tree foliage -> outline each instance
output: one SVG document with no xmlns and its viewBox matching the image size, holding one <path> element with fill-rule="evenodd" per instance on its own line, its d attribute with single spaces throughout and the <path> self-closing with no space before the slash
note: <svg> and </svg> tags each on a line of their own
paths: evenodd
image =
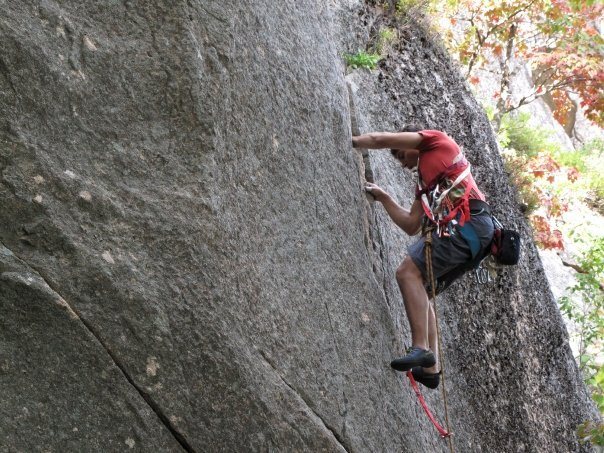
<svg viewBox="0 0 604 453">
<path fill-rule="evenodd" d="M 555 227 L 557 219 L 568 210 L 568 201 L 554 190 L 554 186 L 563 182 L 575 182 L 579 171 L 573 167 L 562 166 L 552 157 L 559 152 L 559 147 L 551 138 L 551 132 L 546 129 L 533 127 L 529 123 L 529 116 L 526 112 L 514 115 L 505 115 L 502 119 L 501 127 L 498 132 L 498 140 L 503 150 L 503 155 L 507 171 L 513 184 L 518 190 L 518 195 L 524 211 L 532 226 L 535 241 L 542 249 L 564 249 L 564 243 L 561 231 Z"/>
<path fill-rule="evenodd" d="M 585 201 L 584 197 L 593 196 L 593 189 L 604 185 L 601 171 L 604 155 L 603 142 L 596 140 L 575 151 L 564 151 L 552 141 L 548 129 L 530 126 L 528 113 L 516 113 L 512 115 L 504 115 L 498 134 L 499 143 L 502 147 L 507 170 L 514 184 L 518 189 L 520 200 L 526 207 L 525 212 L 533 228 L 534 239 L 542 249 L 563 249 L 565 244 L 563 233 L 555 226 L 560 222 L 569 205 L 577 201 Z M 570 234 L 574 244 L 583 250 L 575 262 L 561 262 L 575 270 L 576 284 L 569 289 L 572 296 L 561 297 L 559 301 L 561 312 L 573 325 L 571 336 L 578 345 L 578 362 L 600 412 L 604 415 L 604 367 L 602 361 L 602 347 L 604 343 L 604 236 L 587 234 L 577 225 L 575 231 Z M 594 445 L 604 445 L 604 424 L 587 421 L 578 428 L 579 439 Z"/>
<path fill-rule="evenodd" d="M 604 411 L 604 368 L 593 362 L 594 358 L 590 351 L 590 347 L 597 346 L 599 350 L 604 335 L 604 236 L 586 239 L 578 238 L 579 242 L 587 243 L 590 247 L 581 258 L 578 265 L 577 282 L 571 289 L 572 293 L 580 295 L 584 303 L 581 307 L 574 303 L 567 297 L 561 299 L 561 309 L 564 314 L 579 325 L 580 329 L 579 362 L 584 372 L 589 372 L 587 377 L 592 378 L 599 377 L 590 384 L 602 385 L 600 392 L 595 398 L 600 409 Z"/>
<path fill-rule="evenodd" d="M 447 0 L 432 2 L 432 12 L 449 20 L 440 22 L 445 37 L 444 41 L 465 67 L 467 79 L 476 84 L 479 80 L 477 74 L 479 69 L 488 69 L 488 63 L 496 57 L 500 66 L 493 71 L 499 79 L 499 89 L 495 92 L 497 107 L 495 118 L 498 124 L 503 115 L 547 94 L 555 105 L 555 117 L 563 124 L 567 114 L 573 107 L 572 94 L 577 95 L 587 117 L 599 125 L 604 125 L 604 95 L 601 88 L 604 83 L 604 41 L 596 26 L 604 10 L 603 2 L 567 0 Z M 510 81 L 519 61 L 528 61 L 532 69 L 534 85 L 529 92 L 522 93 L 514 103 L 510 94 Z"/>
<path fill-rule="evenodd" d="M 579 261 L 576 285 L 571 288 L 571 292 L 581 297 L 582 304 L 573 303 L 569 297 L 564 297 L 559 301 L 561 310 L 567 318 L 577 325 L 577 333 L 579 337 L 579 363 L 586 381 L 592 392 L 592 396 L 601 414 L 604 414 L 604 366 L 598 359 L 598 354 L 602 349 L 602 343 L 604 336 L 604 237 L 596 238 L 580 239 L 581 242 L 588 242 L 590 247 Z M 589 442 L 594 445 L 604 445 L 604 424 L 587 421 L 578 427 L 578 435 L 583 442 Z"/>
</svg>

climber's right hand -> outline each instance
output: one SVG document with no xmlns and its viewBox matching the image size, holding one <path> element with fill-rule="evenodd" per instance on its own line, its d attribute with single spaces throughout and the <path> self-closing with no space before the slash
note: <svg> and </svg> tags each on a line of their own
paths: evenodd
<svg viewBox="0 0 604 453">
<path fill-rule="evenodd" d="M 377 185 L 372 183 L 367 182 L 365 185 L 365 191 L 373 196 L 377 201 L 382 202 L 389 197 L 388 193 L 384 191 L 384 190 Z"/>
</svg>

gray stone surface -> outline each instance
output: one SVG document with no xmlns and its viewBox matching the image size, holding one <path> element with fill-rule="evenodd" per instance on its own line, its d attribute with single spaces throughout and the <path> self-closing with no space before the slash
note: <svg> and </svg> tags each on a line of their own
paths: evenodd
<svg viewBox="0 0 604 453">
<path fill-rule="evenodd" d="M 118 366 L 65 300 L 47 285 L 41 277 L 0 243 L 0 384 L 3 396 L 0 405 L 0 451 L 125 451 L 131 448 L 158 451 L 180 451 L 179 445 L 138 392 L 131 386 Z"/>
<path fill-rule="evenodd" d="M 393 128 L 411 116 L 446 130 L 464 145 L 489 196 L 500 195 L 497 209 L 502 218 L 526 231 L 509 188 L 486 119 L 445 58 L 417 30 L 402 53 L 373 73 L 358 71 L 346 80 L 340 52 L 363 45 L 364 22 L 372 13 L 360 2 L 242 2 L 160 1 L 68 2 L 0 1 L 0 107 L 0 311 L 2 315 L 0 383 L 10 397 L 0 399 L 0 450 L 7 451 L 425 451 L 447 450 L 423 415 L 407 382 L 387 366 L 409 337 L 393 275 L 408 241 L 361 192 L 365 167 L 403 201 L 411 195 L 411 184 L 382 153 L 364 159 L 350 147 L 352 101 L 358 129 Z M 579 448 L 572 434 L 575 424 L 594 414 L 569 351 L 564 332 L 533 245 L 527 241 L 522 266 L 502 272 L 496 283 L 475 293 L 467 278 L 442 301 L 452 422 L 458 451 L 571 451 Z M 430 404 L 442 420 L 442 406 L 437 392 L 427 392 Z"/>
<path fill-rule="evenodd" d="M 407 35 L 402 50 L 381 64 L 378 72 L 355 71 L 347 77 L 352 92 L 361 131 L 380 129 L 393 130 L 405 123 L 419 123 L 426 127 L 444 130 L 462 146 L 473 166 L 473 173 L 499 219 L 506 225 L 521 231 L 524 238 L 523 258 L 519 266 L 498 269 L 496 278 L 486 286 L 477 285 L 473 275 L 468 275 L 438 299 L 445 351 L 450 413 L 458 451 L 577 451 L 583 448 L 575 441 L 574 426 L 587 418 L 597 416 L 582 383 L 568 343 L 568 336 L 552 295 L 537 251 L 530 239 L 531 233 L 520 212 L 504 171 L 494 138 L 484 114 L 440 48 L 429 44 L 427 37 L 417 29 Z M 384 291 L 393 319 L 398 319 L 403 310 L 392 274 L 404 253 L 404 247 L 413 242 L 391 224 L 380 205 L 371 209 L 371 233 L 375 260 L 382 263 Z M 412 175 L 390 159 L 387 152 L 370 151 L 364 161 L 367 175 L 394 194 L 403 205 L 409 206 L 413 198 Z M 403 320 L 400 339 L 409 345 L 410 337 Z M 394 243 L 400 251 L 400 256 L 393 255 L 391 247 Z M 441 408 L 443 404 L 434 398 L 433 405 Z"/>
</svg>

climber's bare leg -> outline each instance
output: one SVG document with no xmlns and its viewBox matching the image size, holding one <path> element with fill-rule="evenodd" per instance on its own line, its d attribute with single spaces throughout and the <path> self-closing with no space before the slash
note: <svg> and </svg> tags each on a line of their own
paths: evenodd
<svg viewBox="0 0 604 453">
<path fill-rule="evenodd" d="M 433 307 L 433 303 L 429 302 L 428 319 L 428 333 L 429 347 L 434 353 L 436 360 L 436 364 L 432 367 L 428 368 L 424 368 L 424 371 L 428 373 L 437 373 L 439 368 L 438 351 L 438 338 L 436 324 L 436 319 Z"/>
<path fill-rule="evenodd" d="M 421 272 L 410 257 L 406 257 L 397 270 L 396 274 L 396 278 L 403 297 L 404 304 L 408 320 L 410 325 L 412 338 L 412 346 L 418 347 L 425 349 L 429 349 L 428 328 L 428 315 L 429 303 L 427 294 L 425 289 Z"/>
</svg>

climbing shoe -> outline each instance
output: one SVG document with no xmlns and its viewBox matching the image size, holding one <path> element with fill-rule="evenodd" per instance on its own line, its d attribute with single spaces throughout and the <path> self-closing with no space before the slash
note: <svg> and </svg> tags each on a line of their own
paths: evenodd
<svg viewBox="0 0 604 453">
<path fill-rule="evenodd" d="M 428 350 L 417 347 L 411 347 L 408 351 L 406 356 L 396 359 L 391 362 L 391 367 L 396 370 L 401 371 L 406 371 L 414 367 L 419 366 L 427 368 L 434 366 L 436 362 L 434 354 L 431 350 Z"/>
<path fill-rule="evenodd" d="M 439 386 L 440 380 L 440 372 L 436 373 L 428 373 L 424 371 L 422 367 L 418 366 L 419 367 L 413 367 L 411 371 L 413 376 L 416 381 L 420 383 L 426 387 L 431 389 L 435 389 Z"/>
</svg>

